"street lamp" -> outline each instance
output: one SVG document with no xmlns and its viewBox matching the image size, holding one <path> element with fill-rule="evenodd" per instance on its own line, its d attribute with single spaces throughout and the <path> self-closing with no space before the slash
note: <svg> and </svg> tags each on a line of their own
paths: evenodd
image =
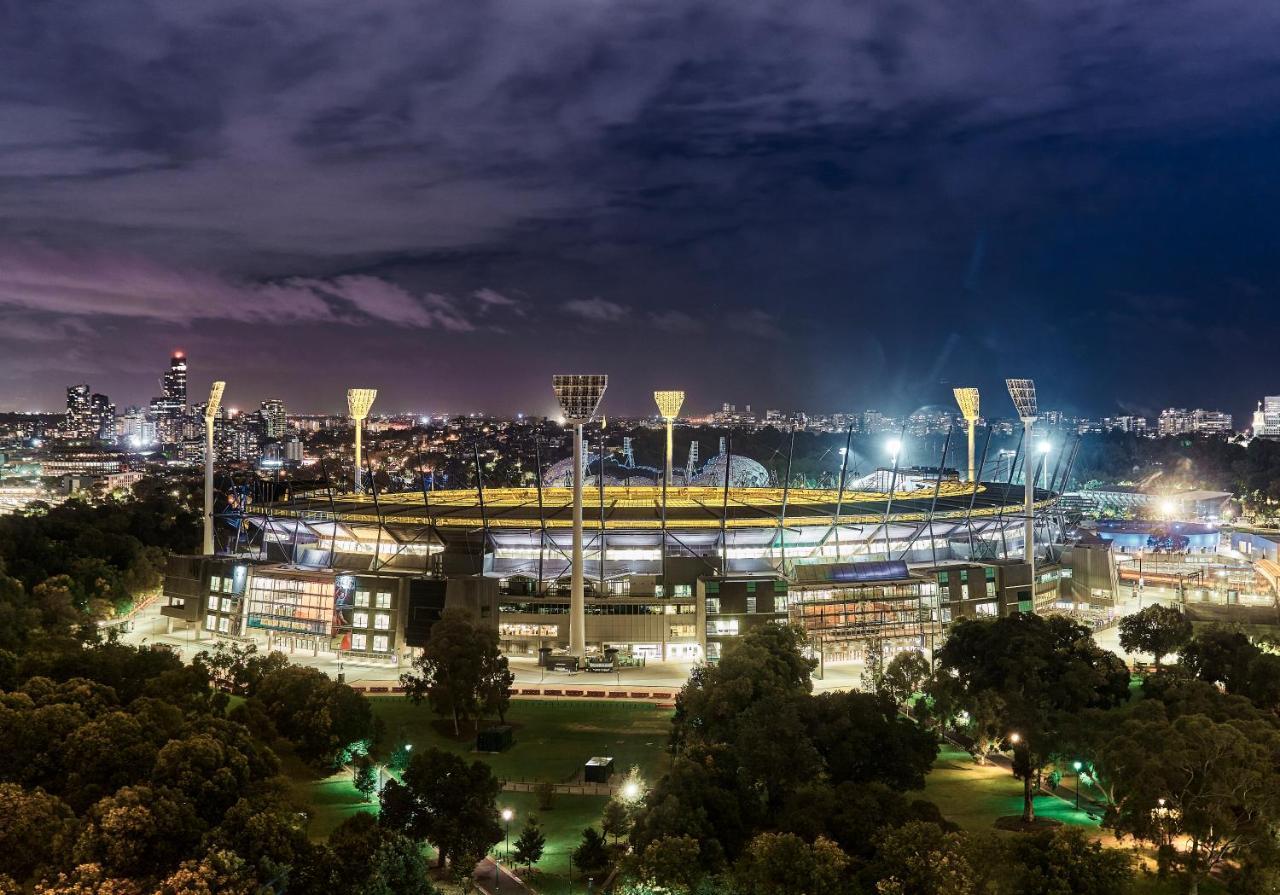
<svg viewBox="0 0 1280 895">
<path fill-rule="evenodd" d="M 214 435 L 215 422 L 221 403 L 225 387 L 225 381 L 216 381 L 212 383 L 208 400 L 204 409 L 203 419 L 205 428 L 205 449 L 204 464 L 205 468 L 203 522 L 203 555 L 214 555 L 213 512 Z"/>
<path fill-rule="evenodd" d="M 501 816 L 505 824 L 505 851 L 504 860 L 509 861 L 510 857 L 509 842 L 509 837 L 510 823 L 514 815 L 514 811 L 510 808 L 503 808 L 501 812 Z"/>
<path fill-rule="evenodd" d="M 1075 807 L 1078 812 L 1080 806 L 1079 799 L 1079 793 L 1080 777 L 1083 765 L 1079 760 L 1073 762 L 1073 767 L 1076 773 L 1075 780 Z"/>
</svg>

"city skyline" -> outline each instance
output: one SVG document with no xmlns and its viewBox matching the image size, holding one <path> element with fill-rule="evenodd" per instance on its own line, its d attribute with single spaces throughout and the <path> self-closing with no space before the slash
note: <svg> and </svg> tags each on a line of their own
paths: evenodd
<svg viewBox="0 0 1280 895">
<path fill-rule="evenodd" d="M 1157 411 L 1161 406 L 1222 407 L 1242 417 L 1279 376 L 1268 339 L 1280 267 L 1268 237 L 1280 224 L 1280 183 L 1268 163 L 1279 143 L 1280 76 L 1270 64 L 1280 25 L 1259 3 L 1048 4 L 1019 11 L 908 5 L 892 23 L 819 2 L 593 9 L 558 0 L 538 15 L 489 5 L 391 3 L 380 16 L 324 0 L 306 8 L 270 1 L 231 15 L 177 2 L 160 14 L 140 0 L 126 0 L 111 13 L 39 4 L 22 9 L 0 40 L 2 73 L 23 92 L 0 109 L 16 138 L 0 148 L 6 191 L 0 223 L 0 407 L 57 407 L 66 384 L 88 380 L 106 394 L 149 396 L 156 355 L 182 346 L 242 404 L 267 392 L 301 408 L 338 407 L 347 376 L 379 384 L 385 406 L 474 406 L 497 412 L 551 410 L 541 381 L 565 366 L 613 374 L 615 408 L 638 414 L 655 387 L 764 406 L 913 409 L 973 384 L 990 394 L 1004 375 L 1059 384 L 1063 409 L 1095 414 Z"/>
</svg>

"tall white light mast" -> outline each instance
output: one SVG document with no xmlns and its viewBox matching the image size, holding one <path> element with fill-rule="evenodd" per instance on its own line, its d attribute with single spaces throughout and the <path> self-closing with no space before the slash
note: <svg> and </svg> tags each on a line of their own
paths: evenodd
<svg viewBox="0 0 1280 895">
<path fill-rule="evenodd" d="M 363 493 L 362 458 L 362 423 L 367 417 L 377 394 L 376 389 L 364 388 L 350 388 L 347 395 L 349 414 L 354 421 L 355 436 L 354 441 L 354 470 L 353 481 L 355 493 Z"/>
<path fill-rule="evenodd" d="M 209 398 L 204 410 L 205 438 L 205 475 L 204 492 L 203 551 L 204 555 L 214 555 L 213 510 L 214 444 L 214 426 L 225 388 L 225 381 L 214 381 L 211 387 Z"/>
<path fill-rule="evenodd" d="M 976 423 L 979 417 L 980 398 L 978 388 L 954 388 L 953 392 L 961 413 L 967 424 L 968 448 L 968 481 L 972 483 L 976 482 L 975 457 L 975 437 Z"/>
<path fill-rule="evenodd" d="M 574 427 L 573 455 L 575 459 L 573 483 L 573 529 L 569 651 L 572 656 L 585 657 L 585 596 L 583 538 L 583 466 L 580 460 L 583 450 L 583 425 L 594 416 L 607 386 L 608 375 L 589 374 L 585 375 L 553 375 L 553 388 L 568 423 Z"/>
<path fill-rule="evenodd" d="M 1038 415 L 1035 383 L 1029 379 L 1006 379 L 1008 391 L 1024 427 L 1023 447 L 1025 511 L 1024 548 L 1025 557 L 1030 569 L 1031 581 L 1030 599 L 1033 610 L 1035 601 L 1034 506 L 1034 469 L 1031 459 L 1031 445 L 1032 429 Z"/>
</svg>

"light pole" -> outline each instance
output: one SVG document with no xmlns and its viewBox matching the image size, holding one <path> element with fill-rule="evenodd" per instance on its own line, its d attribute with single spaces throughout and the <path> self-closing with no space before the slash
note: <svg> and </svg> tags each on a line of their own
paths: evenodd
<svg viewBox="0 0 1280 895">
<path fill-rule="evenodd" d="M 510 823 L 514 815 L 514 811 L 510 808 L 504 808 L 500 814 L 505 824 L 505 835 L 504 860 L 510 861 L 509 839 Z"/>
<path fill-rule="evenodd" d="M 1073 761 L 1073 766 L 1076 773 L 1075 778 L 1075 809 L 1078 811 L 1080 807 L 1079 790 L 1080 780 L 1080 776 L 1083 766 L 1081 761 Z"/>
<path fill-rule="evenodd" d="M 971 484 L 976 481 L 975 460 L 975 439 L 976 423 L 979 417 L 980 399 L 978 388 L 954 388 L 953 393 L 967 426 L 968 448 L 968 480 Z"/>
<path fill-rule="evenodd" d="M 203 555 L 214 555 L 213 514 L 214 433 L 214 425 L 220 406 L 225 386 L 225 381 L 216 381 L 212 383 L 208 401 L 205 406 L 203 417 L 205 428 L 205 468 L 203 522 Z"/>
<path fill-rule="evenodd" d="M 1048 489 L 1048 461 L 1052 448 L 1051 443 L 1046 440 L 1039 445 L 1038 452 L 1042 455 L 1041 464 L 1041 487 L 1046 490 Z"/>
<path fill-rule="evenodd" d="M 362 423 L 367 416 L 376 397 L 377 393 L 376 389 L 364 388 L 350 388 L 347 394 L 349 413 L 354 422 L 354 458 L 353 479 L 354 489 L 357 494 L 363 493 L 362 462 Z"/>
<path fill-rule="evenodd" d="M 1036 391 L 1034 382 L 1029 379 L 1006 379 L 1006 386 L 1024 427 L 1023 437 L 1025 518 L 1024 523 L 1024 553 L 1029 569 L 1030 576 L 1029 601 L 1033 612 L 1035 607 L 1035 585 L 1034 512 L 1034 471 L 1029 461 L 1033 425 L 1038 416 Z"/>
<path fill-rule="evenodd" d="M 583 424 L 594 416 L 607 385 L 608 375 L 571 375 L 553 375 L 553 387 L 566 419 L 574 428 L 573 455 L 573 529 L 569 653 L 580 658 L 585 657 L 585 598 L 583 536 Z"/>
</svg>

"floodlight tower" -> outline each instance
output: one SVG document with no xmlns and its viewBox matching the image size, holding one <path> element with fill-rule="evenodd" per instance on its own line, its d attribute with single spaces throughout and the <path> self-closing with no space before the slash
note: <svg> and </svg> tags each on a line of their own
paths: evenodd
<svg viewBox="0 0 1280 895">
<path fill-rule="evenodd" d="M 205 437 L 205 475 L 204 492 L 203 551 L 204 555 L 214 555 L 213 517 L 214 436 L 214 425 L 225 388 L 225 381 L 214 381 L 204 411 Z"/>
<path fill-rule="evenodd" d="M 666 427 L 666 447 L 665 480 L 670 486 L 673 472 L 673 424 L 682 406 L 685 396 L 684 391 L 654 391 L 654 398 Z"/>
<path fill-rule="evenodd" d="M 553 388 L 567 421 L 574 428 L 573 528 L 569 652 L 572 656 L 585 657 L 585 600 L 583 538 L 583 469 L 580 460 L 583 449 L 583 425 L 594 416 L 607 386 L 607 375 L 553 375 Z"/>
<path fill-rule="evenodd" d="M 362 476 L 362 423 L 367 417 L 377 394 L 376 389 L 364 388 L 350 388 L 347 395 L 349 414 L 354 421 L 355 434 L 354 451 L 354 473 L 353 480 L 356 493 L 363 493 Z"/>
<path fill-rule="evenodd" d="M 1038 415 L 1036 393 L 1034 382 L 1029 379 L 1006 379 L 1006 386 L 1024 427 L 1023 445 L 1025 510 L 1024 553 L 1030 569 L 1031 579 L 1031 601 L 1034 609 L 1035 591 L 1034 530 L 1034 475 L 1030 459 L 1032 429 Z"/>
<path fill-rule="evenodd" d="M 975 439 L 976 423 L 979 417 L 980 402 L 978 388 L 953 388 L 954 395 L 963 417 L 967 425 L 968 447 L 968 479 L 970 483 L 976 482 L 975 459 Z"/>
</svg>

